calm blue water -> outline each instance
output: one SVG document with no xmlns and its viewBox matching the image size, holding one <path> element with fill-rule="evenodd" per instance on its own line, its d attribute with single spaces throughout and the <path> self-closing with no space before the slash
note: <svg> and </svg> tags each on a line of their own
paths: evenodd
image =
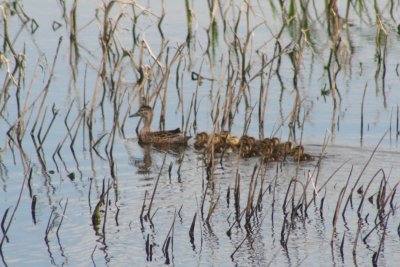
<svg viewBox="0 0 400 267">
<path fill-rule="evenodd" d="M 117 129 L 113 148 L 114 178 L 111 170 L 107 142 L 112 131 L 114 110 L 107 87 L 104 105 L 100 106 L 103 90 L 99 75 L 102 53 L 99 41 L 103 25 L 104 6 L 96 1 L 78 1 L 77 22 L 80 59 L 76 66 L 77 80 L 73 80 L 70 62 L 69 19 L 72 1 L 66 3 L 66 19 L 62 18 L 63 10 L 58 1 L 43 1 L 39 4 L 22 0 L 24 11 L 40 25 L 34 34 L 30 33 L 30 22 L 23 27 L 17 16 L 9 17 L 9 32 L 17 52 L 25 54 L 25 79 L 20 88 L 21 109 L 28 107 L 23 120 L 27 130 L 21 142 L 26 159 L 16 145 L 11 145 L 6 131 L 18 120 L 15 85 L 10 86 L 7 94 L 2 93 L 0 127 L 0 153 L 1 215 L 9 208 L 7 223 L 16 204 L 24 178 L 32 167 L 31 192 L 37 197 L 35 225 L 31 215 L 31 200 L 26 182 L 23 188 L 21 200 L 8 232 L 9 241 L 2 248 L 5 263 L 9 266 L 160 266 L 167 260 L 162 249 L 173 222 L 173 244 L 169 248 L 170 263 L 177 266 L 333 266 L 369 266 L 384 234 L 385 238 L 377 266 L 389 266 L 400 259 L 397 210 L 389 216 L 386 230 L 374 231 L 365 245 L 361 239 L 375 226 L 376 206 L 366 201 L 362 213 L 363 223 L 354 258 L 352 252 L 357 230 L 357 209 L 361 196 L 355 192 L 353 197 L 354 207 L 347 209 L 345 222 L 340 215 L 332 244 L 332 222 L 338 197 L 353 168 L 346 196 L 365 166 L 373 150 L 389 128 L 377 152 L 363 173 L 357 189 L 362 185 L 364 190 L 376 172 L 382 168 L 389 185 L 387 195 L 396 185 L 400 168 L 396 125 L 400 93 L 397 89 L 399 57 L 398 11 L 393 21 L 382 3 L 381 12 L 388 35 L 385 78 L 383 83 L 381 71 L 375 80 L 377 65 L 375 38 L 377 31 L 373 6 L 367 6 L 371 24 L 365 12 L 361 18 L 351 10 L 351 26 L 341 34 L 351 61 L 338 72 L 336 82 L 341 98 L 335 111 L 331 95 L 323 96 L 320 91 L 329 88 L 329 78 L 326 70 L 331 44 L 326 28 L 323 6 L 316 6 L 319 19 L 311 8 L 309 20 L 313 49 L 304 44 L 297 86 L 302 103 L 300 122 L 305 118 L 302 140 L 310 154 L 319 155 L 326 135 L 329 141 L 318 176 L 317 189 L 325 182 L 341 164 L 345 163 L 308 209 L 308 218 L 297 221 L 289 236 L 287 251 L 280 243 L 284 216 L 282 207 L 291 178 L 297 177 L 299 188 L 306 183 L 309 172 L 316 181 L 315 161 L 296 164 L 290 160 L 278 167 L 274 164 L 265 167 L 263 190 L 272 187 L 264 195 L 261 210 L 252 222 L 252 232 L 247 235 L 243 220 L 241 226 L 233 226 L 231 236 L 226 233 L 235 220 L 233 191 L 237 169 L 242 176 L 241 185 L 240 208 L 245 208 L 253 167 L 260 162 L 255 158 L 238 160 L 237 154 L 229 154 L 216 166 L 213 189 L 208 189 L 204 203 L 204 219 L 199 215 L 206 184 L 206 171 L 201 155 L 190 146 L 182 155 L 168 153 L 163 167 L 164 152 L 152 149 L 147 151 L 138 145 L 135 130 L 138 119 L 128 118 L 124 127 L 125 136 Z M 168 81 L 163 87 L 162 96 L 167 88 L 166 128 L 182 127 L 182 114 L 186 122 L 192 97 L 197 85 L 191 78 L 192 70 L 215 81 L 204 80 L 198 88 L 197 130 L 211 131 L 213 126 L 211 114 L 217 95 L 221 94 L 220 107 L 222 111 L 226 95 L 228 60 L 228 43 L 234 41 L 232 26 L 240 8 L 245 9 L 245 4 L 221 3 L 229 25 L 224 39 L 220 10 L 216 10 L 218 37 L 214 54 L 207 55 L 207 31 L 210 20 L 207 3 L 192 2 L 191 6 L 193 14 L 193 38 L 172 67 Z M 273 67 L 265 116 L 265 137 L 274 133 L 285 141 L 289 136 L 288 118 L 292 111 L 296 93 L 293 83 L 293 66 L 286 54 L 282 58 L 280 70 L 281 82 Z M 282 25 L 280 13 L 274 14 L 270 3 L 259 5 L 254 1 L 249 21 L 254 29 L 246 54 L 246 59 L 251 61 L 248 79 L 259 71 L 261 64 L 257 51 L 264 51 L 268 60 L 272 58 L 276 35 Z M 161 10 L 160 1 L 146 1 L 135 5 L 137 39 L 146 41 L 154 55 L 161 55 L 159 63 L 166 67 L 166 47 L 161 54 L 162 40 L 157 25 Z M 118 120 L 122 125 L 125 115 L 135 112 L 139 106 L 135 86 L 137 75 L 132 62 L 126 57 L 120 62 L 114 75 L 121 104 Z M 184 3 L 165 2 L 166 15 L 162 24 L 164 42 L 169 48 L 168 60 L 172 59 L 179 45 L 186 41 L 187 27 Z M 59 36 L 63 37 L 54 73 L 39 121 L 40 126 L 45 110 L 44 129 L 50 124 L 52 104 L 59 112 L 43 145 L 42 155 L 46 168 L 41 165 L 30 133 L 39 110 L 43 90 L 49 77 Z M 114 21 L 122 14 L 115 35 L 114 49 L 131 51 L 134 47 L 132 35 L 134 17 L 131 5 L 116 3 L 109 16 Z M 104 234 L 102 230 L 106 207 L 102 206 L 100 234 L 96 234 L 92 226 L 92 215 L 102 191 L 103 183 L 111 182 Z M 248 91 L 250 106 L 254 108 L 248 133 L 258 137 L 258 113 L 260 78 L 250 81 Z M 87 114 L 93 106 L 93 133 L 95 141 L 106 134 L 97 147 L 99 155 L 90 149 L 88 129 L 79 114 L 86 104 Z M 147 190 L 147 208 L 159 173 L 160 177 L 152 208 L 153 224 L 139 221 L 144 196 Z M 242 99 L 232 127 L 232 134 L 240 136 L 243 131 L 246 110 Z M 380 173 L 372 182 L 367 194 L 375 199 L 383 177 Z M 238 37 L 243 44 L 246 30 L 246 18 L 243 12 L 238 29 Z M 361 143 L 360 133 L 361 105 L 365 86 L 364 115 L 364 135 Z M 160 81 L 160 72 L 155 72 L 151 83 L 144 85 L 152 93 Z M 161 99 L 157 98 L 153 128 L 157 128 L 161 111 Z M 286 30 L 280 40 L 284 48 L 293 40 Z M 146 258 L 146 239 L 153 245 L 152 261 Z M 195 213 L 194 245 L 190 243 L 189 230 Z M 145 50 L 143 64 L 152 66 L 154 59 Z M 208 225 L 205 221 L 209 208 L 217 203 Z M 239 66 L 235 56 L 231 55 L 232 65 L 236 76 Z M 183 106 L 178 108 L 179 98 L 176 87 L 176 72 Z M 67 123 L 72 132 L 69 136 L 64 120 L 71 105 Z M 58 235 L 57 231 L 67 200 L 68 204 Z M 136 63 L 140 60 L 137 46 L 132 57 Z M 63 25 L 57 30 L 51 29 L 54 20 Z M 340 245 L 345 235 L 343 260 L 340 254 Z M 301 128 L 296 128 L 296 141 L 300 142 Z M 338 12 L 343 16 L 346 7 L 342 2 Z M 264 79 L 265 87 L 270 69 L 267 65 Z M 2 85 L 6 72 L 4 64 L 1 69 Z M 74 152 L 69 147 L 76 132 Z M 308 202 L 312 195 L 312 185 L 308 185 Z M 60 156 L 52 156 L 61 143 Z M 320 203 L 323 196 L 325 200 L 321 218 Z M 229 206 L 226 198 L 228 187 L 231 191 Z M 49 222 L 48 242 L 44 237 Z M 234 88 L 237 94 L 240 81 L 237 81 Z M 188 124 L 193 125 L 194 118 L 192 113 Z M 302 190 L 298 189 L 296 198 L 300 198 Z M 12 55 L 7 54 L 13 69 Z M 261 179 L 255 189 L 258 195 Z M 10 97 L 4 106 L 5 95 Z M 68 177 L 72 172 L 75 176 L 73 180 Z"/>
</svg>

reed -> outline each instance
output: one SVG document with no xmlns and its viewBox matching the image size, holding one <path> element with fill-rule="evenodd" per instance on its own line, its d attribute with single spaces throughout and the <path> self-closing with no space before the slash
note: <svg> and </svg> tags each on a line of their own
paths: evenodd
<svg viewBox="0 0 400 267">
<path fill-rule="evenodd" d="M 135 165 L 125 164 L 120 154 L 121 142 L 129 151 L 129 163 L 133 162 L 138 148 L 131 139 L 129 114 L 136 106 L 145 104 L 157 108 L 159 130 L 166 129 L 170 120 L 179 124 L 185 136 L 208 128 L 210 133 L 204 149 L 193 157 L 191 146 L 183 154 L 166 149 L 161 166 L 147 167 L 146 172 L 132 175 L 137 183 L 146 183 L 147 175 L 158 168 L 151 193 L 147 187 L 136 186 L 144 200 L 135 208 L 139 218 L 146 260 L 175 265 L 176 237 L 184 229 L 188 231 L 190 246 L 201 264 L 203 243 L 221 236 L 212 228 L 226 219 L 226 224 L 215 229 L 225 229 L 232 249 L 231 258 L 237 266 L 241 264 L 237 255 L 246 245 L 257 253 L 259 239 L 265 237 L 265 219 L 268 215 L 272 239 L 278 240 L 289 260 L 293 248 L 289 242 L 317 220 L 323 225 L 329 220 L 330 224 L 323 231 L 332 231 L 331 242 L 333 261 L 336 247 L 344 264 L 349 243 L 355 264 L 363 247 L 358 245 L 362 239 L 374 266 L 379 264 L 384 251 L 385 239 L 396 220 L 398 182 L 383 167 L 370 177 L 367 169 L 388 132 L 383 136 L 354 180 L 352 164 L 347 177 L 332 185 L 335 178 L 342 176 L 349 159 L 325 174 L 324 163 L 329 150 L 328 144 L 340 130 L 340 120 L 348 113 L 342 102 L 348 103 L 348 86 L 341 81 L 352 79 L 355 63 L 352 24 L 356 20 L 375 27 L 375 60 L 373 68 L 376 93 L 382 100 L 383 109 L 389 110 L 388 81 L 394 66 L 390 57 L 394 27 L 396 3 L 392 1 L 370 4 L 363 1 L 347 1 L 344 9 L 338 9 L 339 1 L 333 0 L 320 4 L 316 1 L 271 1 L 263 2 L 206 1 L 206 24 L 197 11 L 198 6 L 186 0 L 184 4 L 184 41 L 168 37 L 168 1 L 161 0 L 160 15 L 153 12 L 150 6 L 124 1 L 104 1 L 96 9 L 96 18 L 83 27 L 79 25 L 80 4 L 75 0 L 68 4 L 63 0 L 59 4 L 69 46 L 64 50 L 60 36 L 48 70 L 43 58 L 38 59 L 32 71 L 24 65 L 32 63 L 29 42 L 34 42 L 42 28 L 34 18 L 27 15 L 21 1 L 0 6 L 3 42 L 0 54 L 0 68 L 4 71 L 0 94 L 0 120 L 5 126 L 4 148 L 0 147 L 0 156 L 6 155 L 6 160 L 0 159 L 0 177 L 7 177 L 8 169 L 21 167 L 24 179 L 14 207 L 5 207 L 1 223 L 2 237 L 0 252 L 4 265 L 3 242 L 14 242 L 10 229 L 19 206 L 26 182 L 29 191 L 30 223 L 39 227 L 43 222 L 37 204 L 43 202 L 42 192 L 46 191 L 51 210 L 44 221 L 44 238 L 51 263 L 57 265 L 51 238 L 55 228 L 61 256 L 67 262 L 60 236 L 61 227 L 70 222 L 65 219 L 67 208 L 75 210 L 68 198 L 62 202 L 54 199 L 68 182 L 77 187 L 86 185 L 84 177 L 89 176 L 88 204 L 93 230 L 101 247 L 94 246 L 90 257 L 95 266 L 95 251 L 104 252 L 104 260 L 109 260 L 108 242 L 113 236 L 110 231 L 122 232 L 127 219 L 120 192 L 128 189 L 119 189 L 119 175 Z M 236 148 L 217 144 L 216 140 L 223 134 L 258 135 L 258 142 L 269 135 L 301 145 L 308 126 L 319 120 L 310 115 L 310 107 L 322 99 L 331 103 L 331 121 L 316 161 L 306 164 L 289 153 L 281 161 L 273 162 L 241 157 Z M 169 187 L 174 193 L 177 186 L 184 189 L 192 181 L 186 179 L 196 158 L 202 173 L 197 206 L 175 206 L 168 197 L 162 199 L 176 210 L 169 228 L 157 219 L 169 211 L 162 206 L 154 205 L 158 195 L 161 176 L 166 173 L 165 162 L 168 155 L 172 158 L 168 168 Z M 66 95 L 56 82 L 61 58 L 67 59 L 71 77 Z M 370 108 L 365 102 L 367 83 L 366 81 L 360 108 L 360 144 L 365 140 L 366 115 Z M 84 44 L 88 36 L 84 30 L 94 22 L 98 24 L 99 42 L 95 49 Z M 399 135 L 399 105 L 391 107 L 389 137 L 392 143 L 392 119 L 396 119 L 396 143 Z M 369 62 L 361 60 L 357 79 L 365 79 Z M 57 93 L 68 98 L 66 104 L 51 103 L 51 93 Z M 150 146 L 142 149 L 148 157 L 163 150 Z M 40 184 L 33 177 L 35 163 L 45 183 Z M 307 88 L 317 72 L 319 76 L 316 80 L 323 89 Z M 59 34 L 63 23 L 53 22 L 53 30 Z M 98 173 L 109 173 L 98 187 Z M 159 238 L 159 229 L 169 229 L 165 237 Z M 52 168 L 60 175 L 60 185 L 54 177 Z M 316 71 L 318 59 L 326 65 Z M 273 129 L 265 128 L 273 123 L 275 113 L 277 120 Z M 15 20 L 22 23 L 21 29 L 14 27 Z M 277 96 L 277 112 L 271 110 Z M 228 205 L 220 205 L 221 193 Z M 84 77 L 80 78 L 82 63 L 85 67 Z M 211 122 L 207 127 L 202 120 L 209 118 Z M 82 162 L 90 161 L 90 171 Z M 49 55 L 37 47 L 38 54 Z M 346 230 L 341 234 L 341 219 Z M 318 10 L 317 5 L 324 5 L 324 11 Z M 57 201 L 62 213 L 55 209 Z M 398 63 L 394 72 L 399 76 Z M 43 75 L 43 86 L 38 86 Z M 9 14 L 18 14 L 14 20 Z M 84 88 L 78 88 L 82 79 Z M 175 170 L 178 183 L 174 183 Z M 27 34 L 32 41 L 24 39 Z M 287 175 L 286 169 L 294 172 Z M 277 255 L 273 255 L 270 266 Z"/>
</svg>

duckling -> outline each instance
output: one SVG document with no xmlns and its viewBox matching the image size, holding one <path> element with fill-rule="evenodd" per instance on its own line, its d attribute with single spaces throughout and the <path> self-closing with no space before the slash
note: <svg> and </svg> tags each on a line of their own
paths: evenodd
<svg viewBox="0 0 400 267">
<path fill-rule="evenodd" d="M 260 150 L 260 155 L 263 161 L 266 162 L 271 160 L 273 152 L 273 148 L 269 146 L 266 146 L 265 148 L 264 146 L 262 150 Z"/>
<path fill-rule="evenodd" d="M 263 156 L 263 155 L 267 149 L 267 152 L 269 148 L 272 148 L 272 146 L 270 146 L 264 143 L 263 140 L 255 140 L 253 146 L 252 144 L 253 152 L 253 156 Z"/>
<path fill-rule="evenodd" d="M 284 143 L 284 150 L 286 155 L 287 155 L 291 154 L 293 147 L 293 146 L 292 142 L 288 141 Z"/>
<path fill-rule="evenodd" d="M 195 138 L 194 148 L 197 150 L 200 150 L 205 148 L 209 138 L 208 134 L 205 132 L 201 132 L 197 134 Z"/>
<path fill-rule="evenodd" d="M 236 151 L 239 147 L 239 141 L 240 141 L 238 137 L 234 136 L 229 136 L 227 140 L 227 145 L 234 151 Z"/>
<path fill-rule="evenodd" d="M 213 142 L 214 146 L 214 152 L 219 153 L 221 153 L 227 149 L 228 149 L 228 146 L 227 141 L 230 136 L 230 133 L 227 131 L 222 131 L 219 133 L 214 134 Z"/>
<path fill-rule="evenodd" d="M 278 146 L 276 145 L 280 144 L 280 139 L 278 137 L 274 137 L 270 140 L 272 141 L 274 146 Z"/>
<path fill-rule="evenodd" d="M 239 153 L 242 158 L 248 158 L 253 156 L 253 150 L 252 145 L 244 143 L 242 143 L 240 147 L 240 151 Z"/>
<path fill-rule="evenodd" d="M 229 138 L 230 137 L 230 133 L 227 131 L 221 131 L 219 134 L 219 135 L 223 142 L 226 142 Z"/>
<path fill-rule="evenodd" d="M 274 141 L 273 143 L 272 139 L 268 138 L 266 138 L 262 140 L 263 145 L 265 146 L 272 147 L 274 146 Z"/>
<path fill-rule="evenodd" d="M 240 145 L 245 144 L 253 145 L 255 142 L 256 141 L 254 137 L 250 137 L 250 136 L 245 135 L 241 137 L 239 141 Z"/>
<path fill-rule="evenodd" d="M 280 147 L 274 147 L 271 157 L 272 160 L 275 161 L 283 161 L 285 158 L 285 152 L 283 148 L 283 146 L 278 146 Z"/>
<path fill-rule="evenodd" d="M 298 158 L 302 155 L 304 154 L 304 147 L 301 145 L 299 145 L 293 148 L 291 154 L 294 156 L 292 157 Z"/>
<path fill-rule="evenodd" d="M 294 148 L 293 147 L 292 154 L 295 161 L 310 161 L 314 160 L 314 157 L 312 155 L 305 153 L 304 152 L 304 147 L 301 145 L 299 145 Z"/>
<path fill-rule="evenodd" d="M 195 138 L 196 141 L 203 142 L 207 142 L 209 137 L 207 133 L 205 132 L 201 132 L 197 134 Z"/>
<path fill-rule="evenodd" d="M 204 145 L 204 148 L 210 149 L 214 149 L 212 150 L 217 153 L 220 153 L 224 150 L 225 146 L 225 142 L 221 136 L 220 135 L 220 134 L 215 133 L 213 134 L 208 136 L 208 138 Z"/>
</svg>

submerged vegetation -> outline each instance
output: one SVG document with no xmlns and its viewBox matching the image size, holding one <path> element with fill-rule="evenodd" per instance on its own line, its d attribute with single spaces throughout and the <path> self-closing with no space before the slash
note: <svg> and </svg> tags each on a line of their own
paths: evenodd
<svg viewBox="0 0 400 267">
<path fill-rule="evenodd" d="M 182 265 L 188 262 L 224 265 L 297 265 L 330 261 L 341 264 L 382 266 L 398 260 L 400 231 L 397 193 L 399 164 L 393 160 L 399 137 L 399 93 L 395 91 L 399 78 L 399 1 L 332 0 L 204 1 L 186 1 L 170 3 L 166 1 L 47 1 L 40 11 L 30 1 L 0 1 L 2 46 L 0 52 L 0 126 L 1 230 L 0 254 L 3 263 L 70 265 L 91 262 L 123 266 L 135 261 L 139 266 L 149 262 Z M 145 124 L 147 132 L 152 120 L 159 132 L 180 127 L 179 138 L 193 137 L 187 148 L 165 144 L 137 144 L 141 121 L 129 117 L 144 104 L 155 114 Z M 341 152 L 329 153 L 336 143 L 352 148 Z M 381 161 L 374 161 L 383 146 L 386 150 Z M 45 240 L 38 250 L 31 252 L 38 240 Z M 323 249 L 328 248 L 321 257 L 312 258 Z"/>
</svg>

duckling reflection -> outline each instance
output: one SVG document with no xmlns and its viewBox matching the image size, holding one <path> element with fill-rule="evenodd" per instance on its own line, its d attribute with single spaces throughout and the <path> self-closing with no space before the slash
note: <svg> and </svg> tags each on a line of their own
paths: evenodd
<svg viewBox="0 0 400 267">
<path fill-rule="evenodd" d="M 138 169 L 137 173 L 140 174 L 146 174 L 150 173 L 150 169 L 152 164 L 151 147 L 151 145 L 147 144 L 145 145 L 141 144 L 140 147 L 142 148 L 143 154 L 143 160 L 136 160 L 135 159 L 134 164 Z"/>
</svg>

